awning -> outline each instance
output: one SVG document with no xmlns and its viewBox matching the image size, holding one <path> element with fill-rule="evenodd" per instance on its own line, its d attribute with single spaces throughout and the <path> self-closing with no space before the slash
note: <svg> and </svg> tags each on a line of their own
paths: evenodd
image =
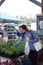
<svg viewBox="0 0 43 65">
<path fill-rule="evenodd" d="M 19 18 L 14 17 L 4 13 L 0 13 L 0 20 L 3 21 L 17 21 L 22 22 L 24 21 Z"/>
</svg>

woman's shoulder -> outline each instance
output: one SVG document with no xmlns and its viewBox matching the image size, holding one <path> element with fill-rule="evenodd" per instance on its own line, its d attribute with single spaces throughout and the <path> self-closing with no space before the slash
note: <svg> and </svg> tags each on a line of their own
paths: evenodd
<svg viewBox="0 0 43 65">
<path fill-rule="evenodd" d="M 30 37 L 31 35 L 31 33 L 30 32 L 26 32 L 24 36 L 26 37 Z"/>
<path fill-rule="evenodd" d="M 37 34 L 37 32 L 33 30 L 30 32 L 33 34 Z"/>
<path fill-rule="evenodd" d="M 27 34 L 31 34 L 31 32 L 29 31 L 27 32 L 25 33 Z"/>
</svg>

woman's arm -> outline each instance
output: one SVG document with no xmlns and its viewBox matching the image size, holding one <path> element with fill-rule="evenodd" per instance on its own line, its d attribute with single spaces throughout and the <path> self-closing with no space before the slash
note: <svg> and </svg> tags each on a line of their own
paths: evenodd
<svg viewBox="0 0 43 65">
<path fill-rule="evenodd" d="M 29 42 L 30 41 L 29 37 L 26 37 L 26 42 Z"/>
<path fill-rule="evenodd" d="M 31 35 L 30 32 L 28 32 L 25 34 L 25 38 L 26 42 L 29 42 L 31 40 L 29 39 Z"/>
<path fill-rule="evenodd" d="M 24 39 L 24 37 L 21 37 L 18 41 L 17 43 L 13 44 L 13 46 L 17 46 L 21 44 Z"/>
<path fill-rule="evenodd" d="M 39 39 L 39 38 L 36 32 L 34 31 L 30 32 L 33 34 L 34 39 L 30 40 L 30 43 L 34 43 L 38 41 Z"/>
</svg>

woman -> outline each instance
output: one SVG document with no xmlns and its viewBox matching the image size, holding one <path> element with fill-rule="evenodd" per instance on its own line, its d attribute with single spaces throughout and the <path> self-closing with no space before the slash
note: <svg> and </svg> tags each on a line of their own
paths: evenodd
<svg viewBox="0 0 43 65">
<path fill-rule="evenodd" d="M 39 40 L 38 35 L 33 31 L 29 30 L 26 26 L 27 25 L 21 25 L 20 27 L 19 25 L 20 34 L 21 32 L 21 37 L 17 43 L 12 46 L 12 47 L 17 46 L 20 44 L 21 44 L 21 42 L 25 39 L 27 43 L 28 41 L 30 48 L 30 52 L 29 56 L 31 63 L 31 65 L 38 65 L 37 53 L 35 48 L 33 44 Z M 34 34 L 34 39 L 33 37 Z M 33 35 L 32 36 L 32 34 L 33 34 Z"/>
</svg>

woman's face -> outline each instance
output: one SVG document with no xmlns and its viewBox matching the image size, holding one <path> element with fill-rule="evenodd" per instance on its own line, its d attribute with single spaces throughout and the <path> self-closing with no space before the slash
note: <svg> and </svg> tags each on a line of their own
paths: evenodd
<svg viewBox="0 0 43 65">
<path fill-rule="evenodd" d="M 25 33 L 26 31 L 20 27 L 19 30 L 21 33 Z"/>
</svg>

